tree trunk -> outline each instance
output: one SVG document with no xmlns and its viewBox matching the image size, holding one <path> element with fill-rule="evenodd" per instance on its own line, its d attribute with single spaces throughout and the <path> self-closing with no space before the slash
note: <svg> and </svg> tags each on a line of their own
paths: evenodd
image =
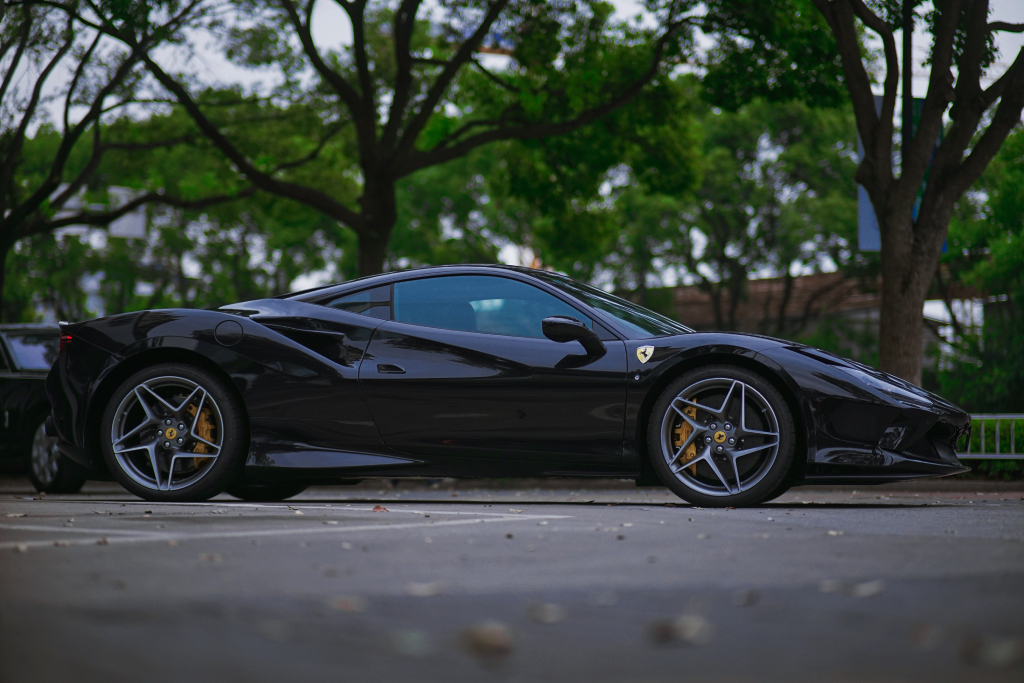
<svg viewBox="0 0 1024 683">
<path fill-rule="evenodd" d="M 921 385 L 922 371 L 923 315 L 924 295 L 916 285 L 914 275 L 906 271 L 900 272 L 899 267 L 887 268 L 883 265 L 883 289 L 881 311 L 879 346 L 880 350 L 879 367 L 882 371 L 898 376 L 917 385 Z M 908 269 L 920 270 L 907 262 Z"/>
<path fill-rule="evenodd" d="M 942 240 L 945 236 L 947 225 L 943 225 L 940 231 L 937 225 L 920 223 L 915 227 L 907 214 L 903 220 L 889 220 L 887 225 L 879 225 L 883 236 L 882 265 L 882 294 L 879 343 L 879 369 L 920 386 L 922 378 L 923 306 L 939 260 Z"/>
<path fill-rule="evenodd" d="M 390 229 L 382 236 L 378 230 L 373 235 L 365 234 L 359 236 L 359 245 L 358 260 L 359 276 L 375 275 L 383 272 L 383 266 L 386 258 L 390 235 Z"/>
<path fill-rule="evenodd" d="M 383 272 L 391 234 L 397 220 L 397 210 L 394 183 L 384 180 L 371 184 L 367 182 L 360 203 L 362 209 L 363 223 L 362 229 L 358 231 L 358 260 L 359 276 L 375 275 Z"/>
</svg>

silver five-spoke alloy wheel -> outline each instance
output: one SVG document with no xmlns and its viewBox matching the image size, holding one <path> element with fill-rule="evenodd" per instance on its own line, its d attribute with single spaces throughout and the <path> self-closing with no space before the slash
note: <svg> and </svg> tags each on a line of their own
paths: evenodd
<svg viewBox="0 0 1024 683">
<path fill-rule="evenodd" d="M 45 487 L 51 486 L 57 479 L 60 467 L 60 455 L 57 445 L 58 440 L 45 434 L 44 424 L 40 423 L 33 436 L 30 461 L 32 470 L 36 480 Z"/>
<path fill-rule="evenodd" d="M 142 381 L 126 394 L 114 413 L 110 436 L 113 454 L 119 466 L 130 479 L 141 486 L 154 491 L 176 491 L 195 484 L 209 473 L 224 447 L 224 423 L 220 409 L 213 397 L 207 390 L 192 380 L 175 376 L 162 376 Z"/>
<path fill-rule="evenodd" d="M 765 478 L 778 456 L 780 440 L 779 422 L 769 401 L 754 387 L 737 379 L 721 377 L 700 380 L 680 391 L 672 401 L 661 424 L 662 452 L 671 473 L 685 486 L 704 495 L 720 497 L 739 494 L 755 486 Z"/>
</svg>

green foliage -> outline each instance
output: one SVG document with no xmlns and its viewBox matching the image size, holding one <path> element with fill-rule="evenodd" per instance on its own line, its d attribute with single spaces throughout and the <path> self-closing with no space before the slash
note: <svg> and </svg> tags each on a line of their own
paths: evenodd
<svg viewBox="0 0 1024 683">
<path fill-rule="evenodd" d="M 984 324 L 982 330 L 965 329 L 955 343 L 954 352 L 941 369 L 939 378 L 944 394 L 974 412 L 1024 412 L 1024 359 L 1021 354 L 1021 342 L 1024 338 L 1024 189 L 1024 127 L 1018 127 L 1009 137 L 976 186 L 975 190 L 960 202 L 950 228 L 947 253 L 943 256 L 943 266 L 950 278 L 975 287 L 990 298 L 984 309 Z"/>
<path fill-rule="evenodd" d="M 873 367 L 878 367 L 878 338 L 876 324 L 867 325 L 844 317 L 826 315 L 819 322 L 816 329 L 813 333 L 797 338 L 796 341 L 862 362 Z"/>
<path fill-rule="evenodd" d="M 56 236 L 51 233 L 43 233 L 20 241 L 7 255 L 8 286 L 3 301 L 5 320 L 12 322 L 34 322 L 38 320 L 40 308 L 49 309 L 58 320 L 80 320 L 92 317 L 96 314 L 87 308 L 87 297 L 81 282 L 89 273 L 89 259 L 91 250 L 88 244 L 75 235 Z"/>
<path fill-rule="evenodd" d="M 744 104 L 760 98 L 770 101 L 802 101 L 819 108 L 839 107 L 847 98 L 838 49 L 826 22 L 810 0 L 712 0 L 707 3 L 708 17 L 704 30 L 717 39 L 706 59 L 707 73 L 703 81 L 706 99 L 716 106 L 735 111 Z"/>
<path fill-rule="evenodd" d="M 693 201 L 685 204 L 678 216 L 668 219 L 674 228 L 663 233 L 659 261 L 700 285 L 712 298 L 719 329 L 735 329 L 734 308 L 745 296 L 747 279 L 752 276 L 786 276 L 849 263 L 853 257 L 850 245 L 857 229 L 853 175 L 856 167 L 852 152 L 852 120 L 847 110 L 818 110 L 796 102 L 777 104 L 755 102 L 735 112 L 708 113 L 704 118 L 703 181 Z M 787 330 L 777 327 L 763 332 L 785 336 Z"/>
</svg>

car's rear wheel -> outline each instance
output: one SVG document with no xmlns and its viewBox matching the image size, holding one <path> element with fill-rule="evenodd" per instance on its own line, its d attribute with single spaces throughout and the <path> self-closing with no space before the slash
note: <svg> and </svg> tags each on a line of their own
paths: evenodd
<svg viewBox="0 0 1024 683">
<path fill-rule="evenodd" d="M 227 488 L 226 493 L 240 499 L 251 502 L 272 502 L 281 501 L 298 495 L 308 488 L 307 484 L 289 483 L 273 483 L 267 484 L 245 483 L 238 482 Z"/>
<path fill-rule="evenodd" d="M 85 483 L 85 479 L 72 472 L 72 467 L 57 449 L 57 438 L 46 436 L 44 427 L 45 415 L 37 417 L 38 423 L 31 440 L 29 455 L 29 479 L 38 492 L 61 494 L 77 493 Z"/>
<path fill-rule="evenodd" d="M 153 366 L 134 374 L 115 390 L 103 415 L 101 426 L 103 452 L 110 471 L 125 488 L 144 499 L 154 501 L 188 501 L 205 500 L 224 491 L 240 476 L 248 444 L 246 419 L 241 402 L 222 380 L 204 369 L 186 364 L 169 363 Z"/>
<path fill-rule="evenodd" d="M 714 507 L 754 505 L 779 496 L 788 486 L 795 455 L 795 423 L 789 407 L 779 391 L 760 375 L 735 365 L 705 366 L 685 374 L 668 386 L 654 406 L 648 428 L 648 447 L 653 467 L 664 484 L 680 497 L 696 505 Z"/>
</svg>

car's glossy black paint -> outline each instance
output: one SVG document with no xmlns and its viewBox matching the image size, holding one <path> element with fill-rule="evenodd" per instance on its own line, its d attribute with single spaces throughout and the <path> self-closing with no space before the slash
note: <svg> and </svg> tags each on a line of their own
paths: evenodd
<svg viewBox="0 0 1024 683">
<path fill-rule="evenodd" d="M 164 310 L 126 314 L 66 327 L 75 336 L 52 370 L 46 386 L 63 452 L 105 476 L 96 425 L 109 394 L 134 371 L 157 362 L 175 360 L 200 364 L 232 381 L 245 405 L 252 433 L 245 474 L 254 481 L 285 477 L 324 482 L 378 476 L 604 476 L 650 478 L 644 440 L 646 417 L 661 391 L 678 375 L 701 364 L 734 363 L 761 373 L 785 395 L 798 422 L 798 447 L 807 452 L 799 476 L 802 482 L 878 482 L 963 472 L 952 446 L 969 433 L 969 416 L 940 398 L 914 388 L 912 401 L 901 401 L 844 372 L 852 362 L 782 340 L 732 333 L 692 333 L 636 340 L 614 318 L 584 304 L 520 268 L 455 266 L 381 275 L 279 298 L 234 304 L 216 311 Z M 436 329 L 370 317 L 321 305 L 344 294 L 397 281 L 435 275 L 490 274 L 525 281 L 555 295 L 595 321 L 594 328 L 606 351 L 602 354 L 585 351 L 580 343 Z M 902 443 L 892 451 L 881 446 L 886 428 L 904 426 Z M 651 359 L 641 364 L 635 351 L 646 344 L 656 347 Z"/>
</svg>

